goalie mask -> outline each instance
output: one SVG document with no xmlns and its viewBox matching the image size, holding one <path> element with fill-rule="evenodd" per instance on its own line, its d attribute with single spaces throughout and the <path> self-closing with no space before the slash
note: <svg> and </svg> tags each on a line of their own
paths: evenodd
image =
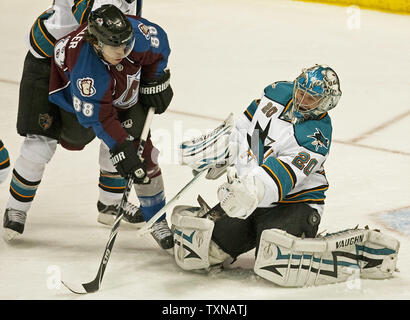
<svg viewBox="0 0 410 320">
<path fill-rule="evenodd" d="M 315 66 L 307 69 L 303 69 L 301 74 L 296 79 L 294 82 L 293 97 L 293 106 L 290 112 L 290 118 L 293 123 L 301 122 L 307 119 L 315 119 L 319 117 L 336 106 L 342 94 L 340 87 L 339 79 L 335 71 L 329 67 L 324 65 L 315 65 Z"/>
<path fill-rule="evenodd" d="M 88 33 L 93 39 L 92 43 L 98 47 L 97 52 L 100 56 L 107 60 L 120 60 L 128 56 L 134 47 L 135 39 L 132 27 L 130 22 L 123 12 L 114 5 L 104 5 L 90 13 L 88 21 Z"/>
</svg>

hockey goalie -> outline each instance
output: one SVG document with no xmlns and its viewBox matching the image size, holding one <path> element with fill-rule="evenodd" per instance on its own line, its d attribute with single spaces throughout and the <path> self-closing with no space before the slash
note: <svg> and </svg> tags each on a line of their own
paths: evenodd
<svg viewBox="0 0 410 320">
<path fill-rule="evenodd" d="M 266 87 L 261 98 L 253 101 L 245 111 L 234 121 L 232 115 L 212 132 L 180 144 L 181 163 L 189 166 L 196 172 L 206 171 L 206 179 L 215 179 L 225 175 L 227 181 L 221 184 L 217 191 L 219 203 L 211 209 L 203 200 L 200 207 L 178 206 L 174 208 L 171 219 L 174 236 L 174 255 L 177 265 L 186 270 L 208 269 L 249 251 L 255 249 L 254 273 L 280 286 L 299 287 L 343 282 L 359 270 L 361 278 L 382 279 L 392 277 L 396 269 L 399 241 L 379 231 L 367 228 L 355 228 L 321 236 L 317 234 L 323 214 L 325 193 L 328 188 L 324 167 L 331 146 L 332 126 L 328 111 L 336 106 L 341 96 L 339 77 L 333 69 L 324 65 L 317 65 L 306 69 L 293 81 L 278 81 Z"/>
</svg>

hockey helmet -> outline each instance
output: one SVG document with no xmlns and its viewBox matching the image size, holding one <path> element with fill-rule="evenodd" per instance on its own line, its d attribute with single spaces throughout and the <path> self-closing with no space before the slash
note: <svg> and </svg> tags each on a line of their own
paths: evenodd
<svg viewBox="0 0 410 320">
<path fill-rule="evenodd" d="M 335 71 L 331 68 L 325 65 L 318 65 L 317 63 L 314 67 L 303 69 L 301 74 L 296 79 L 294 82 L 293 97 L 293 106 L 291 112 L 291 118 L 293 122 L 300 122 L 309 119 L 314 119 L 319 117 L 336 106 L 341 96 L 340 84 L 339 79 Z"/>
<path fill-rule="evenodd" d="M 109 4 L 107 5 L 103 5 L 99 8 L 91 12 L 88 21 L 88 31 L 91 36 L 95 37 L 98 42 L 98 46 L 102 48 L 104 44 L 115 47 L 125 46 L 125 52 L 127 56 L 130 53 L 134 45 L 135 40 L 132 27 L 130 22 L 123 12 L 114 5 Z"/>
</svg>

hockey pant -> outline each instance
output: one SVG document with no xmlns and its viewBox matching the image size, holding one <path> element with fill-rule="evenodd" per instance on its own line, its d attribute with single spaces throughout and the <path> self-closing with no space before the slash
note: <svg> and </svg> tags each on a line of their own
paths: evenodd
<svg viewBox="0 0 410 320">
<path fill-rule="evenodd" d="M 244 253 L 256 248 L 255 256 L 257 255 L 261 234 L 265 229 L 280 229 L 300 238 L 303 234 L 307 238 L 315 238 L 320 220 L 320 216 L 315 209 L 304 203 L 297 203 L 295 204 L 280 204 L 272 208 L 257 208 L 246 220 L 230 217 L 225 215 L 215 222 L 212 239 L 221 249 L 232 257 L 235 258 Z"/>
</svg>

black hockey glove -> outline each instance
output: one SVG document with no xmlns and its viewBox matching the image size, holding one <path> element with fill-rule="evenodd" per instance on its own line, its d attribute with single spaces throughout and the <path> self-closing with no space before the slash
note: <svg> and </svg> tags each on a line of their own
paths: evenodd
<svg viewBox="0 0 410 320">
<path fill-rule="evenodd" d="M 159 76 L 158 78 L 146 81 L 141 80 L 140 89 L 140 95 L 139 102 L 143 105 L 147 107 L 155 107 L 155 114 L 161 114 L 166 110 L 170 103 L 172 99 L 173 95 L 173 91 L 170 85 L 170 71 L 166 70 L 163 75 Z"/>
<path fill-rule="evenodd" d="M 149 178 L 147 177 L 146 166 L 146 160 L 139 158 L 136 151 L 137 149 L 137 144 L 133 141 L 127 141 L 127 140 L 120 144 L 117 144 L 114 148 L 110 150 L 111 156 L 111 160 L 113 164 L 122 177 L 128 178 L 129 174 L 133 174 L 134 183 L 140 184 L 144 184 L 149 183 Z"/>
</svg>

